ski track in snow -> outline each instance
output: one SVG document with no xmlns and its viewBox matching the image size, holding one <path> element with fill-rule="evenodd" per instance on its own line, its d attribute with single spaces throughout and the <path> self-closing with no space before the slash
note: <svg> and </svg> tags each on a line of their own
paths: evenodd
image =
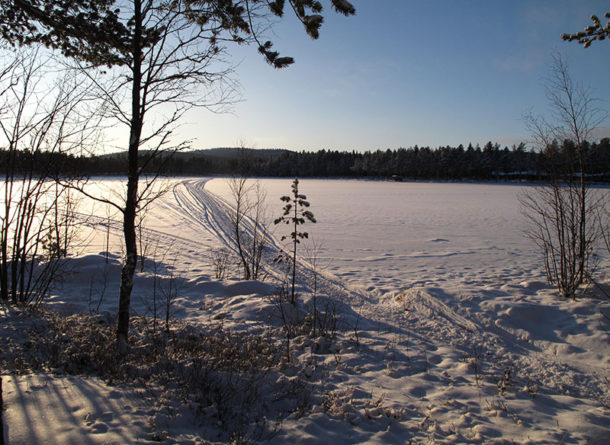
<svg viewBox="0 0 610 445">
<path fill-rule="evenodd" d="M 187 220 L 217 236 L 227 246 L 231 244 L 231 224 L 228 207 L 219 200 L 214 198 L 211 194 L 205 191 L 206 180 L 187 180 L 173 186 L 173 193 L 177 206 L 176 210 Z"/>
<path fill-rule="evenodd" d="M 443 300 L 451 301 L 452 297 L 440 288 L 415 286 L 405 290 L 399 290 L 380 297 L 349 285 L 336 276 L 326 273 L 314 271 L 309 263 L 301 260 L 298 269 L 298 280 L 302 283 L 312 283 L 314 274 L 318 275 L 319 293 L 331 296 L 357 311 L 344 317 L 344 330 L 352 330 L 355 324 L 363 319 L 367 321 L 369 326 L 399 336 L 409 335 L 413 338 L 419 338 L 421 348 L 432 352 L 440 345 L 448 342 L 461 350 L 465 356 L 477 352 L 485 355 L 485 359 L 499 369 L 508 366 L 516 366 L 529 371 L 532 376 L 554 369 L 568 379 L 584 379 L 584 384 L 572 385 L 581 389 L 573 394 L 598 397 L 606 384 L 603 377 L 604 366 L 592 374 L 577 360 L 564 361 L 551 351 L 539 350 L 534 356 L 507 354 L 507 350 L 533 347 L 530 341 L 518 339 L 514 334 L 491 319 L 495 314 L 466 313 L 462 305 L 451 305 Z M 183 180 L 172 188 L 176 206 L 172 209 L 174 214 L 216 236 L 226 247 L 235 250 L 231 234 L 230 205 L 221 198 L 206 190 L 207 179 Z M 280 248 L 280 243 L 269 234 L 271 247 L 266 259 L 275 258 Z M 437 255 L 413 255 L 420 258 L 476 254 L 475 250 L 459 252 L 449 252 Z M 396 299 L 402 291 L 403 307 L 398 304 L 380 304 L 383 300 Z M 485 291 L 471 289 L 482 298 L 486 298 Z M 251 231 L 251 224 L 245 224 L 246 232 Z M 498 250 L 494 246 L 480 250 Z M 564 382 L 562 386 L 571 386 Z"/>
<path fill-rule="evenodd" d="M 175 185 L 173 190 L 177 205 L 175 212 L 180 213 L 184 219 L 198 225 L 216 236 L 225 246 L 233 251 L 237 250 L 233 240 L 230 212 L 233 211 L 232 207 L 221 198 L 205 189 L 207 180 L 187 180 Z M 299 260 L 298 277 L 300 282 L 311 282 L 313 275 L 317 273 L 322 292 L 326 292 L 345 301 L 350 297 L 350 304 L 354 303 L 354 297 L 359 301 L 363 300 L 362 294 L 346 287 L 337 277 L 314 271 L 310 265 L 304 261 Z M 269 263 L 277 256 L 281 249 L 281 244 L 271 234 L 267 233 L 268 249 L 265 256 L 267 272 L 272 273 L 272 269 Z M 253 225 L 251 221 L 245 219 L 243 227 L 247 237 L 252 235 Z"/>
</svg>

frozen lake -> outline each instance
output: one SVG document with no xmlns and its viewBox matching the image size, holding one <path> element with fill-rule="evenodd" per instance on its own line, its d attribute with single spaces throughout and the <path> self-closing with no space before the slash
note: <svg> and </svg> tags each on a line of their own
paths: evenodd
<svg viewBox="0 0 610 445">
<path fill-rule="evenodd" d="M 302 179 L 299 191 L 307 196 L 318 223 L 305 225 L 304 229 L 319 246 L 318 263 L 320 269 L 336 276 L 352 287 L 379 295 L 419 286 L 494 286 L 525 281 L 544 281 L 542 263 L 536 248 L 526 236 L 526 218 L 520 213 L 519 196 L 531 190 L 531 185 L 486 183 L 403 182 L 333 179 Z M 227 206 L 233 204 L 227 178 L 166 178 L 157 180 L 154 189 L 167 191 L 144 213 L 145 241 L 140 250 L 147 248 L 148 255 L 161 238 L 176 251 L 169 256 L 182 256 L 177 262 L 199 271 L 210 264 L 214 246 L 231 245 L 232 241 L 227 224 Z M 109 247 L 118 257 L 122 256 L 121 218 L 116 209 L 85 198 L 79 200 L 80 215 L 97 227 L 96 235 L 80 237 L 77 253 L 99 253 Z M 257 180 L 267 193 L 268 227 L 277 240 L 291 231 L 285 225 L 275 226 L 271 221 L 282 214 L 281 196 L 289 194 L 292 179 L 249 179 L 252 186 Z M 116 177 L 93 180 L 87 187 L 91 194 L 109 199 L 122 205 L 124 181 Z M 113 227 L 107 237 L 104 229 L 109 221 Z M 607 270 L 607 261 L 601 264 L 601 271 Z M 307 259 L 305 247 L 299 254 Z M 601 193 L 608 193 L 608 188 L 600 188 Z M 312 244 L 308 240 L 302 247 Z"/>
<path fill-rule="evenodd" d="M 302 179 L 300 183 L 300 191 L 307 196 L 318 223 L 306 225 L 306 229 L 314 239 L 322 244 L 321 259 L 327 270 L 353 284 L 361 286 L 370 291 L 393 291 L 419 284 L 457 280 L 465 284 L 495 282 L 513 278 L 529 279 L 541 276 L 536 253 L 524 233 L 525 219 L 520 213 L 518 198 L 528 187 L 506 184 L 431 183 L 391 182 L 354 180 Z M 273 218 L 281 214 L 282 203 L 279 197 L 290 192 L 291 179 L 261 179 L 261 183 L 268 192 L 268 202 Z M 206 189 L 230 201 L 227 179 L 217 178 L 206 183 Z M 281 236 L 285 227 L 276 227 L 276 237 Z"/>
</svg>

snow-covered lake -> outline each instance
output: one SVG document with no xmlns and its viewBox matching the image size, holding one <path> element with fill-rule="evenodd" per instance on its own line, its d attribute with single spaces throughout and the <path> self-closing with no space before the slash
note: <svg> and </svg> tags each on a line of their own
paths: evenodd
<svg viewBox="0 0 610 445">
<path fill-rule="evenodd" d="M 505 184 L 425 183 L 350 180 L 302 179 L 300 183 L 300 191 L 307 196 L 318 223 L 306 225 L 305 230 L 322 245 L 321 256 L 329 271 L 351 283 L 359 285 L 369 291 L 388 292 L 419 284 L 455 280 L 459 282 L 501 280 L 509 276 L 540 277 L 536 253 L 524 232 L 525 218 L 520 214 L 518 196 L 528 190 L 527 186 Z M 291 179 L 261 179 L 261 183 L 268 192 L 268 202 L 272 216 L 280 216 L 282 204 L 280 197 L 290 192 Z M 226 179 L 217 178 L 206 183 L 206 189 L 230 201 L 230 191 Z M 284 227 L 277 227 L 275 235 L 280 235 Z"/>
</svg>

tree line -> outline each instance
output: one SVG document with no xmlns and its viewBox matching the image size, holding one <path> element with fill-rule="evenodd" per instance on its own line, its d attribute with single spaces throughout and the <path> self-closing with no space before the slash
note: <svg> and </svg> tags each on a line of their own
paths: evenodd
<svg viewBox="0 0 610 445">
<path fill-rule="evenodd" d="M 544 179 L 550 170 L 556 168 L 557 162 L 576 162 L 570 154 L 575 150 L 574 142 L 567 140 L 562 143 L 555 141 L 543 150 L 536 151 L 527 149 L 524 143 L 501 148 L 500 144 L 489 142 L 482 147 L 478 145 L 433 147 L 415 147 L 361 152 L 324 150 L 315 152 L 280 150 L 227 149 L 223 156 L 208 154 L 204 151 L 176 153 L 172 156 L 155 154 L 150 160 L 147 152 L 140 153 L 141 163 L 146 165 L 150 174 L 160 171 L 168 175 L 206 175 L 246 173 L 250 176 L 281 177 L 354 177 L 438 180 L 509 180 L 522 179 L 533 180 Z M 64 153 L 39 151 L 31 152 L 26 150 L 18 153 L 16 163 L 26 170 L 44 168 L 47 172 L 52 165 L 55 171 L 71 172 L 89 175 L 124 175 L 127 154 L 119 154 L 100 156 L 76 156 Z M 602 182 L 610 182 L 610 138 L 603 138 L 599 142 L 585 143 L 583 149 L 585 169 L 589 179 Z M 0 147 L 0 172 L 5 168 L 8 152 Z"/>
</svg>

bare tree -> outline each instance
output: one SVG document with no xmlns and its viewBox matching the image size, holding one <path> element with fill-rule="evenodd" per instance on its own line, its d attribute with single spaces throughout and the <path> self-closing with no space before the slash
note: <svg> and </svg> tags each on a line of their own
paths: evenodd
<svg viewBox="0 0 610 445">
<path fill-rule="evenodd" d="M 575 298 L 579 287 L 591 274 L 592 268 L 591 255 L 599 234 L 595 214 L 597 201 L 591 199 L 590 190 L 586 187 L 586 194 L 582 195 L 580 189 L 573 183 L 565 183 L 554 179 L 547 183 L 520 197 L 523 213 L 529 221 L 528 235 L 539 248 L 543 256 L 545 269 L 548 281 L 555 286 L 561 296 Z M 581 211 L 583 200 L 585 204 L 585 212 L 586 226 L 582 224 L 583 217 Z"/>
<path fill-rule="evenodd" d="M 247 218 L 248 206 L 247 200 L 248 188 L 247 184 L 248 179 L 245 175 L 231 177 L 228 181 L 233 205 L 234 206 L 230 216 L 233 230 L 233 237 L 239 258 L 242 265 L 244 279 L 247 280 L 251 279 L 251 274 L 250 265 L 245 250 L 244 242 L 242 241 L 244 220 Z"/>
<path fill-rule="evenodd" d="M 268 211 L 266 203 L 267 193 L 260 181 L 256 181 L 253 187 L 250 204 L 250 220 L 252 225 L 251 236 L 248 251 L 252 279 L 260 279 L 262 270 L 263 259 L 266 248 L 268 244 L 268 234 L 269 220 Z"/>
<path fill-rule="evenodd" d="M 40 50 L 14 52 L 10 50 L 1 56 L 3 60 L 13 60 L 0 74 L 0 141 L 5 147 L 2 151 L 4 176 L 2 212 L 0 216 L 0 295 L 3 300 L 11 299 L 14 303 L 27 304 L 39 302 L 47 292 L 57 273 L 60 258 L 65 256 L 72 236 L 74 201 L 68 189 L 56 183 L 62 166 L 55 165 L 61 154 L 75 150 L 86 140 L 92 123 L 83 112 L 82 106 L 87 103 L 86 86 L 68 74 L 55 82 L 49 82 L 49 73 L 59 69 L 52 58 Z"/>
<path fill-rule="evenodd" d="M 548 179 L 546 183 L 521 197 L 522 211 L 531 223 L 527 233 L 540 249 L 543 254 L 548 281 L 556 286 L 561 296 L 574 298 L 579 287 L 590 274 L 590 257 L 600 231 L 594 214 L 601 201 L 592 195 L 586 179 L 585 150 L 593 131 L 605 118 L 604 112 L 595 106 L 595 102 L 588 90 L 573 82 L 565 62 L 560 55 L 553 55 L 554 61 L 547 84 L 547 96 L 552 113 L 552 122 L 538 116 L 527 115 L 525 119 L 535 144 L 545 155 Z"/>
<path fill-rule="evenodd" d="M 259 181 L 249 185 L 249 180 L 245 174 L 228 178 L 229 186 L 233 208 L 230 215 L 233 233 L 233 238 L 243 271 L 243 277 L 247 280 L 260 278 L 261 269 L 264 254 L 268 239 L 268 216 L 266 202 L 266 192 Z"/>
<path fill-rule="evenodd" d="M 317 303 L 318 293 L 318 285 L 319 275 L 323 267 L 320 255 L 323 249 L 323 243 L 317 239 L 310 238 L 310 243 L 305 246 L 305 256 L 310 264 L 313 277 L 312 288 L 313 298 L 312 329 L 312 336 L 316 338 L 316 331 L 318 320 L 318 307 Z"/>
</svg>

